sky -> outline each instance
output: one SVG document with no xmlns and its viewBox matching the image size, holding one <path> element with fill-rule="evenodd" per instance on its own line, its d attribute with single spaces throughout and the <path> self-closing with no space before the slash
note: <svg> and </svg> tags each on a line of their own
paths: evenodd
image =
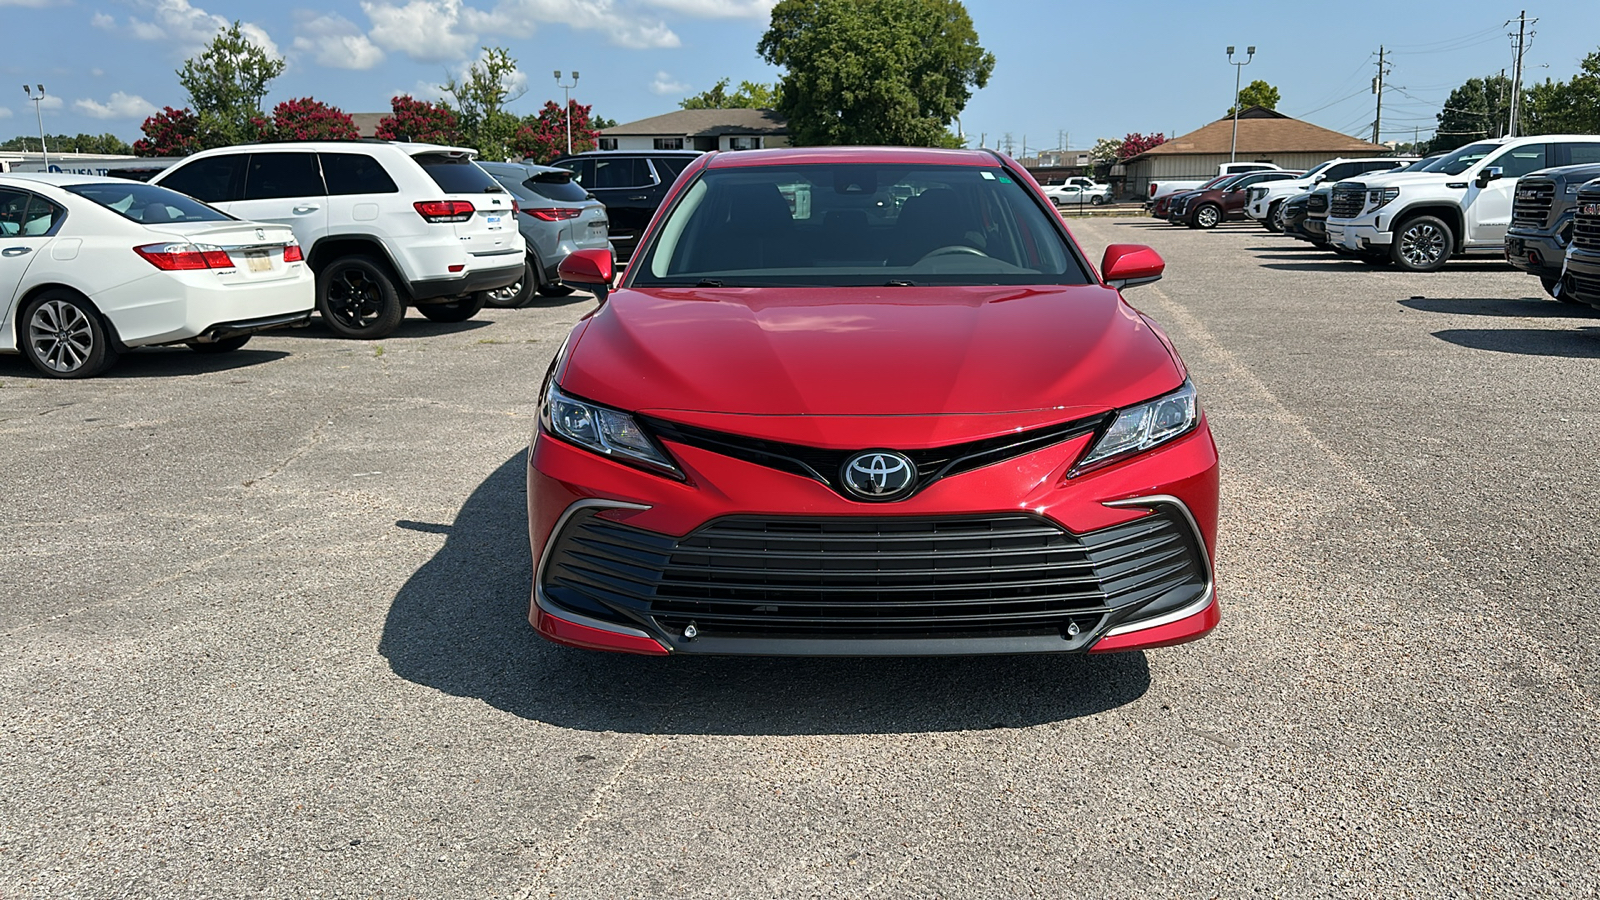
<svg viewBox="0 0 1600 900">
<path fill-rule="evenodd" d="M 351 112 L 386 112 L 391 95 L 438 97 L 440 83 L 464 70 L 485 45 L 506 47 L 519 62 L 519 84 L 527 90 L 510 111 L 527 114 L 563 96 L 552 72 L 580 74 L 572 97 L 623 123 L 672 111 L 683 97 L 712 87 L 719 79 L 775 81 L 782 73 L 761 61 L 754 49 L 768 22 L 772 0 L 319 0 L 265 4 L 223 0 L 0 0 L 0 34 L 6 37 L 0 73 L 0 137 L 37 134 L 35 108 L 22 84 L 45 84 L 44 127 L 47 133 L 112 132 L 129 141 L 140 136 L 139 124 L 159 107 L 187 105 L 174 71 L 226 23 L 240 19 L 252 41 L 287 60 L 286 72 L 271 84 L 266 104 L 309 95 Z M 1390 65 L 1384 104 L 1384 140 L 1427 136 L 1445 96 L 1467 79 L 1511 69 L 1513 49 L 1505 22 L 1526 9 L 1530 21 L 1525 81 L 1571 78 L 1582 58 L 1600 48 L 1600 0 L 1537 0 L 1538 6 L 1459 0 L 1450 5 L 1349 0 L 1339 3 L 1273 5 L 1235 0 L 1143 0 L 1133 3 L 968 0 L 980 43 L 998 58 L 994 74 L 969 102 L 959 124 L 972 143 L 1003 147 L 1008 132 L 1016 153 L 1067 146 L 1076 150 L 1128 132 L 1182 134 L 1221 117 L 1232 104 L 1235 74 L 1224 48 L 1255 46 L 1258 53 L 1240 72 L 1245 83 L 1261 78 L 1281 90 L 1280 111 L 1341 132 L 1370 137 L 1375 100 L 1370 90 L 1380 44 Z"/>
</svg>

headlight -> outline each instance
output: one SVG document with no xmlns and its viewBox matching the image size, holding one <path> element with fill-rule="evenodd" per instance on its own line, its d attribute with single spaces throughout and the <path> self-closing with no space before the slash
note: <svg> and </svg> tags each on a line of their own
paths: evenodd
<svg viewBox="0 0 1600 900">
<path fill-rule="evenodd" d="M 683 475 L 630 414 L 566 396 L 552 381 L 540 410 L 541 425 L 550 433 L 592 451 L 673 475 L 679 478 Z"/>
<path fill-rule="evenodd" d="M 1379 209 L 1396 199 L 1400 192 L 1398 188 L 1375 189 L 1368 191 L 1367 200 L 1372 209 Z"/>
<path fill-rule="evenodd" d="M 1199 414 L 1196 391 L 1187 379 L 1179 389 L 1156 399 L 1121 410 L 1112 424 L 1073 469 L 1071 475 L 1109 461 L 1143 451 L 1173 440 L 1193 430 L 1198 422 Z"/>
</svg>

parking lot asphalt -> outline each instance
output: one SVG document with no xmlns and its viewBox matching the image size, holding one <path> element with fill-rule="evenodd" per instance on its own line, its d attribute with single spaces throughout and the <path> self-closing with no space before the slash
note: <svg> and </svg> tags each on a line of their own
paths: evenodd
<svg viewBox="0 0 1600 900">
<path fill-rule="evenodd" d="M 1593 896 L 1600 888 L 1600 587 L 1600 314 L 1543 299 L 1535 279 L 1477 260 L 1418 276 L 1341 260 L 1245 224 L 1201 232 L 1128 217 L 1071 223 L 1093 258 L 1109 242 L 1151 243 L 1169 260 L 1165 280 L 1127 295 L 1164 326 L 1189 363 L 1225 461 L 1218 569 L 1224 623 L 1210 638 L 1181 647 L 1105 657 L 912 660 L 643 659 L 566 650 L 541 643 L 525 622 L 529 577 L 522 474 L 539 381 L 568 327 L 593 304 L 583 295 L 446 327 L 413 316 L 377 345 L 336 340 L 321 328 L 259 338 L 234 355 L 136 352 L 99 380 L 59 383 L 36 377 L 19 357 L 0 357 L 0 436 L 8 498 L 0 508 L 0 898 L 37 897 L 1313 897 Z"/>
</svg>

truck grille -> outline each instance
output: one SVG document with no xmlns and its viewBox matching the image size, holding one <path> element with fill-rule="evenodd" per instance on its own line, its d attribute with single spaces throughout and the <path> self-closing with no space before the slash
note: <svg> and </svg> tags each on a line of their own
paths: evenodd
<svg viewBox="0 0 1600 900">
<path fill-rule="evenodd" d="M 1512 226 L 1542 228 L 1547 222 L 1554 198 L 1556 187 L 1553 181 L 1547 178 L 1522 178 L 1515 189 L 1512 222 Z"/>
<path fill-rule="evenodd" d="M 1572 244 L 1585 250 L 1600 251 L 1600 191 L 1585 190 L 1579 194 L 1575 211 Z"/>
<path fill-rule="evenodd" d="M 1193 531 L 1176 512 L 1163 509 L 1120 525 L 1077 536 L 1042 518 L 1020 514 L 951 518 L 775 518 L 742 516 L 719 519 L 681 538 L 638 529 L 588 513 L 574 517 L 552 544 L 542 586 L 552 601 L 621 622 L 646 623 L 679 634 L 692 621 L 705 636 L 874 637 L 1042 635 L 1090 632 L 1118 609 L 1190 601 L 1209 579 Z"/>
<path fill-rule="evenodd" d="M 1169 214 L 1172 216 L 1181 216 L 1186 214 L 1190 202 L 1190 198 L 1182 198 L 1172 202 L 1169 208 Z"/>
<path fill-rule="evenodd" d="M 1306 204 L 1308 214 L 1326 214 L 1329 209 L 1329 197 L 1325 194 L 1314 194 L 1308 197 Z"/>
<path fill-rule="evenodd" d="M 1330 218 L 1341 219 L 1349 219 L 1357 217 L 1365 207 L 1366 190 L 1363 184 L 1347 187 L 1341 185 L 1334 188 L 1332 192 L 1332 197 L 1328 204 L 1328 214 Z"/>
</svg>

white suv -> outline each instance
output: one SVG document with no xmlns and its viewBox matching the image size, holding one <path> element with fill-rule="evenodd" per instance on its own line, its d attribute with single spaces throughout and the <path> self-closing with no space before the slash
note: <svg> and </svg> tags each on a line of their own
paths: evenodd
<svg viewBox="0 0 1600 900">
<path fill-rule="evenodd" d="M 409 303 L 433 321 L 464 321 L 482 309 L 481 293 L 510 285 L 522 278 L 525 251 L 512 196 L 471 160 L 476 151 L 439 145 L 364 141 L 360 142 L 293 142 L 232 146 L 198 153 L 157 175 L 151 182 L 189 195 L 243 219 L 291 226 L 316 277 L 316 307 L 329 328 L 345 338 L 376 339 L 395 331 Z"/>
<path fill-rule="evenodd" d="M 1274 233 L 1282 232 L 1284 204 L 1291 197 L 1325 182 L 1337 182 L 1370 172 L 1381 172 L 1401 168 L 1416 161 L 1416 157 L 1373 157 L 1357 159 L 1336 158 L 1323 163 L 1295 179 L 1255 185 L 1249 189 L 1249 200 L 1244 213 Z"/>
<path fill-rule="evenodd" d="M 1542 135 L 1534 137 L 1492 139 L 1466 145 L 1429 164 L 1424 170 L 1370 176 L 1333 185 L 1326 228 L 1330 244 L 1375 264 L 1393 263 L 1407 270 L 1425 272 L 1438 270 L 1455 254 L 1481 252 L 1503 255 L 1517 179 L 1533 170 L 1568 165 L 1574 151 L 1600 149 L 1600 135 Z"/>
</svg>

